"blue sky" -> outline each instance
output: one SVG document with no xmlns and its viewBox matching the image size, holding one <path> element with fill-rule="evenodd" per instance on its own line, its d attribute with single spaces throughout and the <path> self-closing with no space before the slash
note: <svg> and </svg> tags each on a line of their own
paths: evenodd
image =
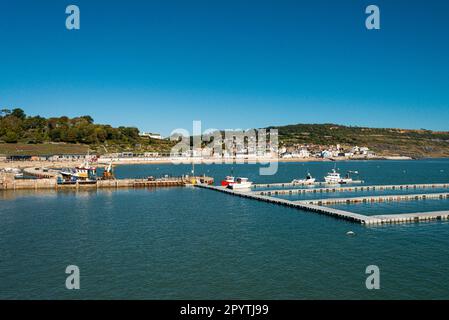
<svg viewBox="0 0 449 320">
<path fill-rule="evenodd" d="M 365 126 L 419 128 L 449 131 L 449 0 L 399 0 L 389 1 L 335 0 L 279 1 L 253 0 L 178 0 L 143 1 L 135 0 L 94 0 L 48 1 L 2 0 L 0 6 L 0 107 L 21 107 L 29 114 L 47 116 L 73 116 L 89 114 L 99 123 L 136 126 L 142 130 L 168 134 L 175 128 L 191 129 L 193 120 L 201 120 L 204 128 L 245 128 L 298 123 L 334 123 Z M 81 30 L 69 32 L 65 27 L 65 7 L 70 4 L 79 5 L 81 12 Z M 365 27 L 365 7 L 370 4 L 379 5 L 381 12 L 381 31 L 368 31 Z"/>
</svg>

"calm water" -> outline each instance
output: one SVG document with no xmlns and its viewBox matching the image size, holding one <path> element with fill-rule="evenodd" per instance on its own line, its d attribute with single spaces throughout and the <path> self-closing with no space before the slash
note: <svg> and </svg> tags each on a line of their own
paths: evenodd
<svg viewBox="0 0 449 320">
<path fill-rule="evenodd" d="M 61 192 L 0 192 L 0 298 L 85 299 L 89 298 L 162 299 L 389 299 L 449 298 L 449 223 L 445 222 L 367 227 L 315 214 L 195 188 L 172 188 L 174 189 Z M 337 165 L 342 170 L 358 170 L 367 184 L 387 184 L 449 182 L 449 160 L 342 162 Z M 333 163 L 282 163 L 276 176 L 258 176 L 258 165 L 212 165 L 196 166 L 196 171 L 220 179 L 234 168 L 235 175 L 247 176 L 257 182 L 286 182 L 304 175 L 307 170 L 320 179 L 333 167 Z M 375 213 L 414 212 L 426 210 L 449 210 L 449 201 L 425 201 L 342 206 L 347 210 L 368 214 Z M 117 167 L 117 177 L 140 177 L 165 174 L 179 175 L 190 172 L 190 166 L 143 165 Z M 379 265 L 381 272 L 381 290 L 371 292 L 365 288 L 365 267 L 372 264 Z M 65 267 L 71 264 L 79 266 L 81 273 L 81 291 L 65 290 Z M 345 235 L 350 229 L 357 234 L 353 238 Z M 360 196 L 356 192 L 341 196 Z"/>
</svg>

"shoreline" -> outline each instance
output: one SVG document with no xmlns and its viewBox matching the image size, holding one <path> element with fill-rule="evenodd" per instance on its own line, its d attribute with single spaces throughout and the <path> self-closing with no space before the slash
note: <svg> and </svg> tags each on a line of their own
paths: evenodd
<svg viewBox="0 0 449 320">
<path fill-rule="evenodd" d="M 220 159 L 184 159 L 180 160 L 166 159 L 113 159 L 113 165 L 146 165 L 171 164 L 175 165 L 180 164 L 232 164 L 236 165 L 241 164 L 259 164 L 263 165 L 273 162 L 297 163 L 320 162 L 362 161 L 390 161 L 413 160 L 421 160 L 408 157 L 376 157 L 374 158 L 343 158 L 339 159 L 321 158 L 294 158 L 286 159 L 282 158 L 276 159 L 267 159 L 269 158 L 255 160 L 239 159 L 228 159 L 224 160 Z M 22 169 L 35 167 L 38 168 L 58 168 L 73 167 L 81 165 L 84 161 L 2 161 L 0 164 L 0 170 L 5 169 Z M 95 165 L 100 166 L 106 166 L 110 163 L 111 159 L 101 159 L 101 157 Z M 447 159 L 445 158 L 430 158 L 433 159 Z"/>
<path fill-rule="evenodd" d="M 314 162 L 329 162 L 352 161 L 365 161 L 388 160 L 392 161 L 403 160 L 417 160 L 410 157 L 400 156 L 386 156 L 384 157 L 375 157 L 367 158 L 363 157 L 357 158 L 316 158 L 312 157 L 308 158 L 274 158 L 244 159 L 240 158 L 236 159 L 200 159 L 184 158 L 180 160 L 176 159 L 148 159 L 130 158 L 112 159 L 112 163 L 115 165 L 125 165 L 148 164 L 175 164 L 173 165 L 182 164 L 232 164 L 266 164 L 274 162 L 297 162 L 301 163 Z M 108 165 L 112 158 L 104 158 L 98 160 L 98 165 Z"/>
</svg>

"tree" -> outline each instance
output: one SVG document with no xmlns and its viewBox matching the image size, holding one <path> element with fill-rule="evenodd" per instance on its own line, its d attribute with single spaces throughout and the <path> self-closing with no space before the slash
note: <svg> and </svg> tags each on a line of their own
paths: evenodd
<svg viewBox="0 0 449 320">
<path fill-rule="evenodd" d="M 19 108 L 16 108 L 12 110 L 11 115 L 12 116 L 13 116 L 21 120 L 25 120 L 26 119 L 26 115 L 24 111 L 23 110 Z"/>
<path fill-rule="evenodd" d="M 81 116 L 80 118 L 86 121 L 90 124 L 93 124 L 94 121 L 92 117 L 88 115 L 84 115 L 86 116 Z"/>
<path fill-rule="evenodd" d="M 0 117 L 7 116 L 11 113 L 11 110 L 4 108 L 6 109 L 1 109 L 0 112 Z"/>
<path fill-rule="evenodd" d="M 15 132 L 9 131 L 6 135 L 4 139 L 6 141 L 4 142 L 11 143 L 16 143 L 18 142 L 18 138 L 16 133 Z"/>
</svg>

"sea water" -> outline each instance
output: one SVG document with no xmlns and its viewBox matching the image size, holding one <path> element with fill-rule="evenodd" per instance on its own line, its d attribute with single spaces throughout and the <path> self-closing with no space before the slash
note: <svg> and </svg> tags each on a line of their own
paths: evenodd
<svg viewBox="0 0 449 320">
<path fill-rule="evenodd" d="M 0 191 L 0 299 L 289 299 L 449 299 L 449 223 L 445 221 L 368 227 L 300 210 L 233 196 L 204 189 L 180 187 L 176 188 L 75 191 Z M 357 170 L 366 184 L 449 183 L 449 160 L 420 160 L 416 161 L 350 161 L 336 163 L 340 171 Z M 302 178 L 308 171 L 319 180 L 334 167 L 334 162 L 280 163 L 278 173 L 273 176 L 259 176 L 259 165 L 195 165 L 195 173 L 213 176 L 217 182 L 226 175 L 245 176 L 258 183 L 288 182 L 295 178 Z M 343 205 L 334 206 L 363 214 L 381 214 L 443 210 L 449 210 L 449 200 L 425 200 L 384 203 Z M 191 165 L 135 165 L 116 167 L 116 174 L 118 178 L 185 174 L 190 172 Z M 77 265 L 80 271 L 80 290 L 68 290 L 65 286 L 67 265 Z M 380 270 L 380 290 L 367 290 L 365 269 L 370 265 L 377 265 Z M 417 189 L 412 193 L 429 193 L 432 189 Z M 350 192 L 341 196 L 359 196 L 364 194 Z M 353 231 L 356 236 L 346 236 L 347 231 Z"/>
</svg>

